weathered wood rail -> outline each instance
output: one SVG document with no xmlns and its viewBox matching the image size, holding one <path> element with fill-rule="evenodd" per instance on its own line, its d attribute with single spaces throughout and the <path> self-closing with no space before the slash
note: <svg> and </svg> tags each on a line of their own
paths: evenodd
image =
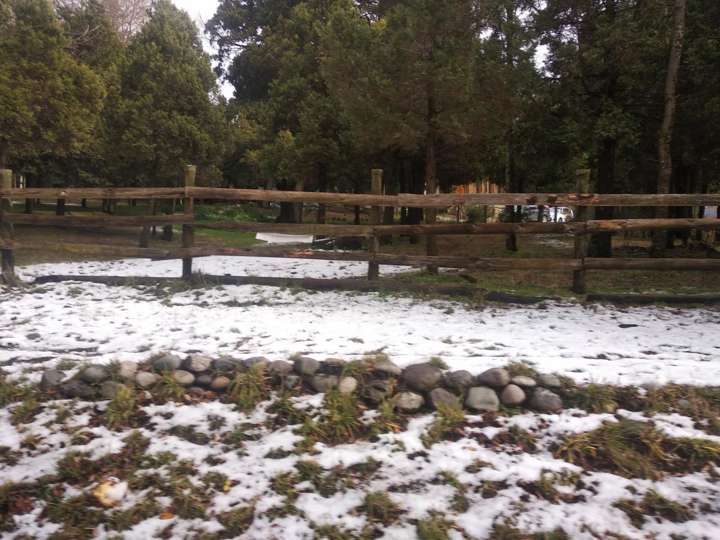
<svg viewBox="0 0 720 540">
<path fill-rule="evenodd" d="M 195 167 L 187 166 L 184 187 L 166 188 L 43 188 L 13 189 L 11 171 L 3 171 L 0 189 L 0 247 L 3 275 L 14 274 L 14 251 L 21 248 L 52 249 L 90 256 L 141 258 L 157 260 L 183 259 L 183 279 L 192 278 L 192 262 L 194 258 L 211 256 L 270 257 L 367 262 L 369 282 L 377 282 L 381 265 L 439 268 L 456 268 L 479 272 L 533 270 L 573 273 L 573 291 L 585 293 L 586 271 L 633 270 L 694 271 L 719 271 L 720 259 L 682 258 L 588 258 L 586 237 L 597 232 L 661 231 L 666 230 L 711 230 L 720 228 L 720 220 L 710 218 L 593 220 L 590 209 L 597 206 L 647 207 L 668 206 L 705 206 L 720 205 L 720 194 L 590 194 L 587 171 L 578 176 L 578 193 L 550 193 L 414 194 L 383 195 L 381 170 L 372 171 L 372 194 L 329 193 L 195 187 Z M 441 235 L 504 235 L 509 234 L 525 235 L 544 234 L 568 234 L 576 237 L 574 258 L 488 258 L 463 256 L 411 255 L 381 252 L 379 238 L 397 235 L 416 235 L 430 237 Z M 291 203 L 314 203 L 329 205 L 371 207 L 369 223 L 356 225 L 338 224 L 292 224 L 225 221 L 199 221 L 194 218 L 193 206 L 196 199 L 210 200 Z M 574 206 L 577 210 L 576 221 L 561 223 L 429 223 L 413 225 L 380 225 L 383 207 L 415 207 L 429 209 L 445 208 L 457 205 L 521 205 Z M 309 249 L 281 248 L 264 249 L 194 246 L 194 231 L 202 229 L 313 235 L 333 237 L 366 237 L 369 249 L 365 252 L 315 251 Z M 123 200 L 183 200 L 182 213 L 133 216 L 97 215 L 54 215 L 10 212 L 9 201 L 22 199 L 50 199 L 64 202 L 70 200 Z M 28 246 L 14 239 L 13 230 L 14 225 L 89 228 L 141 228 L 140 246 L 122 245 L 35 242 Z M 147 247 L 149 227 L 182 226 L 182 247 Z M 335 280 L 340 288 L 349 288 L 348 280 Z M 257 277 L 247 282 L 260 283 L 266 278 Z M 324 288 L 311 279 L 313 288 Z M 362 290 L 381 290 L 377 286 Z M 273 278 L 270 282 L 288 282 Z"/>
</svg>

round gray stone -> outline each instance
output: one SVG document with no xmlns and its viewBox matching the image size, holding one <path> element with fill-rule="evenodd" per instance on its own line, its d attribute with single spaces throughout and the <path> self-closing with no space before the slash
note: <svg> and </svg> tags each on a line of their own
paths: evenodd
<svg viewBox="0 0 720 540">
<path fill-rule="evenodd" d="M 52 389 L 58 387 L 65 379 L 65 375 L 63 372 L 56 369 L 48 369 L 43 372 L 40 383 L 40 387 L 44 390 Z"/>
<path fill-rule="evenodd" d="M 555 393 L 544 388 L 537 388 L 533 393 L 529 403 L 530 407 L 538 411 L 552 413 L 560 411 L 563 407 L 562 399 Z"/>
<path fill-rule="evenodd" d="M 492 368 L 482 373 L 477 377 L 477 382 L 480 384 L 495 387 L 503 387 L 510 383 L 510 375 L 508 371 L 503 368 Z"/>
<path fill-rule="evenodd" d="M 270 363 L 268 367 L 269 373 L 282 377 L 289 375 L 293 369 L 293 365 L 289 362 L 282 360 L 277 360 Z"/>
<path fill-rule="evenodd" d="M 70 380 L 59 385 L 59 390 L 62 395 L 67 398 L 75 398 L 87 400 L 95 399 L 96 395 L 96 390 L 90 385 L 79 380 Z"/>
<path fill-rule="evenodd" d="M 207 356 L 199 354 L 190 354 L 184 361 L 182 364 L 183 369 L 195 373 L 202 373 L 208 371 L 212 365 L 213 359 Z"/>
<path fill-rule="evenodd" d="M 248 369 L 255 366 L 261 367 L 265 370 L 271 362 L 266 358 L 261 356 L 257 356 L 248 358 L 243 361 L 243 365 Z"/>
<path fill-rule="evenodd" d="M 212 379 L 210 386 L 211 389 L 215 391 L 222 391 L 226 389 L 231 385 L 231 381 L 227 376 L 220 375 Z"/>
<path fill-rule="evenodd" d="M 313 376 L 310 380 L 310 384 L 317 392 L 324 393 L 334 388 L 336 388 L 339 382 L 338 377 L 335 375 L 320 373 Z"/>
<path fill-rule="evenodd" d="M 428 363 L 421 363 L 408 366 L 402 371 L 402 379 L 409 388 L 422 392 L 429 391 L 438 386 L 442 378 L 442 371 L 438 368 Z"/>
<path fill-rule="evenodd" d="M 338 358 L 329 358 L 321 362 L 319 370 L 320 372 L 336 375 L 340 375 L 342 372 L 346 364 L 345 360 Z"/>
<path fill-rule="evenodd" d="M 412 392 L 402 392 L 395 395 L 392 399 L 393 406 L 402 412 L 411 413 L 418 411 L 424 405 L 424 398 L 419 394 Z"/>
<path fill-rule="evenodd" d="M 113 381 L 104 381 L 100 386 L 100 394 L 103 399 L 111 400 L 115 398 L 118 392 L 122 389 L 127 387 L 123 384 Z"/>
<path fill-rule="evenodd" d="M 188 386 L 192 385 L 195 381 L 195 376 L 188 371 L 184 370 L 177 370 L 173 373 L 173 377 L 176 382 L 183 386 Z"/>
<path fill-rule="evenodd" d="M 443 388 L 434 388 L 429 394 L 429 398 L 432 405 L 435 409 L 442 407 L 460 407 L 460 400 L 456 395 Z"/>
<path fill-rule="evenodd" d="M 167 353 L 160 353 L 151 359 L 150 363 L 153 369 L 157 371 L 169 371 L 180 368 L 182 362 L 181 358 L 173 354 Z"/>
<path fill-rule="evenodd" d="M 391 396 L 395 388 L 395 381 L 392 379 L 376 379 L 371 381 L 363 387 L 362 396 L 372 403 L 376 405 Z"/>
<path fill-rule="evenodd" d="M 562 384 L 558 376 L 551 374 L 543 374 L 539 376 L 538 381 L 541 386 L 552 388 L 561 388 Z"/>
<path fill-rule="evenodd" d="M 346 395 L 351 394 L 357 390 L 358 386 L 358 381 L 355 377 L 351 377 L 342 377 L 338 384 L 338 391 L 342 394 Z"/>
<path fill-rule="evenodd" d="M 132 381 L 134 380 L 138 370 L 138 365 L 136 362 L 128 361 L 123 361 L 119 363 L 118 374 L 121 379 L 128 381 Z"/>
<path fill-rule="evenodd" d="M 500 396 L 500 400 L 504 405 L 513 406 L 518 405 L 524 402 L 526 398 L 526 394 L 521 387 L 515 384 L 510 384 L 504 388 Z"/>
<path fill-rule="evenodd" d="M 465 403 L 468 408 L 478 411 L 498 411 L 500 403 L 497 394 L 492 388 L 484 387 L 473 387 L 469 389 Z"/>
<path fill-rule="evenodd" d="M 457 390 L 463 390 L 473 385 L 474 381 L 474 377 L 469 371 L 463 370 L 456 370 L 458 371 L 446 372 L 444 375 L 445 383 L 447 387 Z"/>
<path fill-rule="evenodd" d="M 135 379 L 137 384 L 142 388 L 147 388 L 153 385 L 158 382 L 159 378 L 155 373 L 143 371 L 136 374 Z"/>
<path fill-rule="evenodd" d="M 518 386 L 526 388 L 532 388 L 537 386 L 537 382 L 532 377 L 526 376 L 516 376 L 511 379 L 511 383 Z"/>
<path fill-rule="evenodd" d="M 96 365 L 92 365 L 83 369 L 79 374 L 79 379 L 88 384 L 97 384 L 110 378 L 110 371 L 104 366 Z"/>
<path fill-rule="evenodd" d="M 557 412 L 561 410 L 563 406 L 561 397 L 554 392 L 552 392 L 546 388 L 537 388 L 530 399 L 530 406 L 537 411 L 544 412 Z"/>
<path fill-rule="evenodd" d="M 300 356 L 294 360 L 294 369 L 296 373 L 307 376 L 314 375 L 318 370 L 321 364 L 316 360 L 310 357 Z"/>
<path fill-rule="evenodd" d="M 402 369 L 389 359 L 387 358 L 384 358 L 372 363 L 372 367 L 373 371 L 378 372 L 384 374 L 388 376 L 398 376 L 402 373 Z"/>
<path fill-rule="evenodd" d="M 212 363 L 212 370 L 219 372 L 232 372 L 236 370 L 239 366 L 239 362 L 237 360 L 227 356 L 224 356 L 219 358 L 214 359 Z"/>
<path fill-rule="evenodd" d="M 291 390 L 297 388 L 301 383 L 301 378 L 297 375 L 293 374 L 289 374 L 282 379 L 282 384 L 285 389 Z"/>
<path fill-rule="evenodd" d="M 196 385 L 202 388 L 208 388 L 211 386 L 213 379 L 212 375 L 208 373 L 202 373 L 197 375 L 195 379 L 195 385 Z"/>
</svg>

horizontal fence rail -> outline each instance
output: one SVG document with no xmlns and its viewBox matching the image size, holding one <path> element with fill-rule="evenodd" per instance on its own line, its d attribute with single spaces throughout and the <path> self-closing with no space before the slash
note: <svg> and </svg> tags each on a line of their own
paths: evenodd
<svg viewBox="0 0 720 540">
<path fill-rule="evenodd" d="M 187 198 L 233 201 L 308 203 L 354 206 L 380 206 L 430 208 L 441 208 L 459 205 L 471 206 L 490 205 L 534 205 L 596 207 L 600 206 L 621 207 L 696 206 L 720 206 L 720 194 L 599 194 L 583 193 L 571 194 L 528 193 L 434 194 L 429 195 L 415 194 L 384 195 L 245 189 L 189 187 L 185 188 L 33 188 L 0 190 L 0 198 L 19 199 L 116 200 L 123 199 L 178 199 Z"/>
<path fill-rule="evenodd" d="M 195 167 L 187 166 L 185 172 L 184 186 L 164 188 L 41 188 L 13 189 L 8 171 L 3 171 L 0 193 L 0 246 L 3 275 L 14 274 L 14 251 L 22 248 L 57 250 L 92 257 L 121 257 L 160 260 L 183 259 L 183 279 L 192 278 L 192 260 L 199 257 L 220 256 L 309 259 L 368 263 L 368 279 L 374 284 L 360 290 L 385 290 L 377 281 L 380 265 L 461 269 L 473 272 L 522 271 L 573 272 L 573 290 L 585 293 L 585 272 L 590 271 L 629 270 L 638 271 L 720 271 L 720 259 L 698 258 L 593 258 L 587 256 L 588 237 L 592 234 L 643 231 L 690 230 L 712 231 L 720 228 L 720 220 L 708 218 L 644 219 L 592 219 L 592 207 L 605 207 L 720 206 L 720 194 L 589 194 L 589 172 L 579 171 L 577 193 L 507 193 L 413 194 L 383 195 L 381 170 L 373 170 L 371 194 L 362 194 L 195 187 Z M 568 258 L 475 257 L 452 255 L 442 256 L 429 249 L 425 255 L 381 252 L 380 238 L 403 235 L 433 237 L 441 235 L 531 235 L 567 234 L 575 237 L 574 255 Z M 322 224 L 243 222 L 220 220 L 199 220 L 194 218 L 192 205 L 199 200 L 271 202 L 370 207 L 369 222 L 361 224 Z M 484 206 L 520 206 L 533 205 L 575 207 L 577 217 L 572 222 L 482 223 L 436 223 L 431 219 L 422 224 L 380 224 L 383 207 L 410 207 L 432 209 L 426 213 L 433 216 L 438 208 Z M 194 232 L 200 229 L 229 231 L 310 235 L 322 237 L 362 237 L 367 239 L 367 252 L 352 252 L 281 247 L 248 248 L 196 246 Z M 56 200 L 60 210 L 68 200 L 161 200 L 164 212 L 169 212 L 170 200 L 182 200 L 181 213 L 155 213 L 158 209 L 153 201 L 153 215 L 127 216 L 105 215 L 57 215 L 11 212 L 11 200 Z M 17 225 L 80 228 L 141 228 L 139 246 L 95 243 L 33 241 L 21 242 L 14 238 L 13 228 Z M 150 228 L 160 226 L 171 236 L 173 226 L 182 227 L 181 247 L 148 247 Z M 245 276 L 237 280 L 258 283 L 289 283 L 284 279 Z M 300 279 L 295 281 L 322 288 L 315 280 Z M 353 280 L 324 280 L 343 283 L 340 289 L 350 287 Z"/>
</svg>

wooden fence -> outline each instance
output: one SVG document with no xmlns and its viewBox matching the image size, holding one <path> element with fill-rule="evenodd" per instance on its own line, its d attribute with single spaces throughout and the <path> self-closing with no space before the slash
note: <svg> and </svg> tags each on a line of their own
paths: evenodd
<svg viewBox="0 0 720 540">
<path fill-rule="evenodd" d="M 599 206 L 646 207 L 669 206 L 712 206 L 720 204 L 720 194 L 588 194 L 589 172 L 578 174 L 578 192 L 557 194 L 539 193 L 464 193 L 420 195 L 414 194 L 382 195 L 382 170 L 372 170 L 371 194 L 306 192 L 195 187 L 195 167 L 187 166 L 185 173 L 185 186 L 176 188 L 42 188 L 12 189 L 11 171 L 2 171 L 2 185 L 0 191 L 0 249 L 2 253 L 2 271 L 5 276 L 14 274 L 14 250 L 20 247 L 51 248 L 91 256 L 132 257 L 155 259 L 182 259 L 183 278 L 191 279 L 193 258 L 218 255 L 229 256 L 278 257 L 367 262 L 369 281 L 378 280 L 380 265 L 458 268 L 479 271 L 539 270 L 573 272 L 573 291 L 584 294 L 586 288 L 586 270 L 720 270 L 720 260 L 693 258 L 587 258 L 588 235 L 599 232 L 717 229 L 720 225 L 718 219 L 629 219 L 591 220 L 591 208 Z M 395 235 L 440 235 L 561 234 L 575 235 L 574 258 L 483 258 L 453 255 L 408 255 L 380 252 L 380 237 Z M 206 200 L 305 203 L 371 207 L 369 223 L 357 225 L 333 224 L 289 224 L 224 221 L 198 222 L 194 219 L 193 204 L 196 199 Z M 564 223 L 517 223 L 381 225 L 382 207 L 445 208 L 456 205 L 525 205 L 572 206 L 576 208 L 576 221 Z M 145 234 L 149 226 L 182 225 L 182 246 L 167 249 L 130 246 L 37 242 L 30 246 L 22 246 L 13 239 L 13 225 L 93 227 L 140 227 Z M 262 249 L 195 246 L 194 231 L 199 228 L 238 231 L 321 235 L 331 237 L 364 237 L 368 239 L 367 252 L 314 251 L 307 249 Z M 180 199 L 184 201 L 182 214 L 142 216 L 100 216 L 25 214 L 7 212 L 8 202 L 13 199 L 52 199 L 64 202 L 69 200 Z"/>
</svg>

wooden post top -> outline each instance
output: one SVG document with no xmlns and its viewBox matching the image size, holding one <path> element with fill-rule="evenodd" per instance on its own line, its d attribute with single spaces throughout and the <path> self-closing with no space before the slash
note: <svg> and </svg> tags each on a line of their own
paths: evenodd
<svg viewBox="0 0 720 540">
<path fill-rule="evenodd" d="M 186 165 L 184 175 L 184 182 L 186 187 L 193 187 L 195 186 L 197 167 L 194 165 Z"/>
</svg>

